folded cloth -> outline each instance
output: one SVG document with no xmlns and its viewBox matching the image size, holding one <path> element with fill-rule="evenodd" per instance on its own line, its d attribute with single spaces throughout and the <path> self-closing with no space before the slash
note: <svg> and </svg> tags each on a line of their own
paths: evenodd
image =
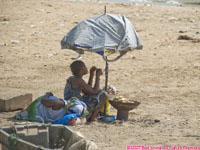
<svg viewBox="0 0 200 150">
<path fill-rule="evenodd" d="M 52 124 L 60 124 L 67 125 L 71 119 L 74 119 L 80 117 L 80 115 L 73 113 L 69 114 L 68 114 L 64 116 L 60 119 L 52 122 Z"/>
<path fill-rule="evenodd" d="M 68 100 L 66 101 L 65 99 L 66 103 L 73 103 L 73 105 L 71 105 L 68 109 L 67 114 L 74 113 L 78 114 L 79 116 L 83 116 L 84 114 L 84 116 L 90 113 L 87 113 L 87 105 L 83 102 L 78 99 L 79 98 L 73 97 Z"/>
</svg>

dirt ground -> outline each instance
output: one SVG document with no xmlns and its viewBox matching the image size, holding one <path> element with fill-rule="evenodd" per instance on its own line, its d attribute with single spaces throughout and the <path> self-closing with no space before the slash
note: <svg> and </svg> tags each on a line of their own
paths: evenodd
<svg viewBox="0 0 200 150">
<path fill-rule="evenodd" d="M 71 127 L 74 131 L 80 131 L 86 138 L 95 142 L 98 146 L 100 150 L 125 150 L 129 146 L 144 146 L 148 148 L 155 147 L 174 146 L 200 146 L 200 41 L 200 8 L 187 7 L 138 5 L 133 4 L 82 2 L 71 2 L 64 0 L 27 0 L 0 0 L 0 92 L 13 91 L 27 91 L 33 93 L 34 99 L 48 91 L 52 91 L 57 97 L 63 97 L 63 91 L 66 78 L 71 75 L 69 65 L 78 54 L 69 50 L 61 50 L 60 41 L 66 33 L 82 20 L 97 15 L 102 14 L 106 4 L 108 13 L 121 14 L 125 15 L 134 25 L 144 46 L 143 50 L 130 52 L 119 60 L 109 64 L 109 83 L 113 85 L 125 96 L 131 100 L 135 100 L 141 102 L 137 109 L 132 110 L 129 114 L 129 121 L 122 123 L 117 121 L 112 123 L 104 123 L 96 121 L 90 124 Z M 91 53 L 86 53 L 81 57 L 88 67 L 95 65 L 102 68 L 105 68 L 105 62 L 99 55 Z M 17 122 L 11 118 L 16 112 L 0 112 L 0 127 L 26 123 L 24 122 Z M 194 39 L 192 40 L 178 40 L 179 35 L 186 35 Z M 111 113 L 116 116 L 116 110 L 112 107 Z M 101 80 L 101 87 L 104 86 L 104 75 Z M 88 76 L 84 77 L 87 81 Z M 158 120 L 161 122 L 154 122 Z"/>
</svg>

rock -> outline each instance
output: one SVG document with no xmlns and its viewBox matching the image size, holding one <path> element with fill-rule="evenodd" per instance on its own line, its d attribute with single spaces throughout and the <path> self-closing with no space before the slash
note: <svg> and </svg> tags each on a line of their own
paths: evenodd
<svg viewBox="0 0 200 150">
<path fill-rule="evenodd" d="M 155 123 L 159 123 L 161 121 L 157 119 L 154 120 Z"/>
<path fill-rule="evenodd" d="M 64 27 L 64 24 L 63 23 L 58 25 L 61 27 Z"/>
<path fill-rule="evenodd" d="M 133 55 L 132 59 L 136 59 L 135 55 L 134 57 Z"/>
<path fill-rule="evenodd" d="M 11 40 L 11 43 L 19 43 L 21 41 L 17 40 Z"/>
<path fill-rule="evenodd" d="M 29 27 L 34 28 L 35 28 L 35 25 L 32 25 Z"/>
<path fill-rule="evenodd" d="M 200 43 L 200 39 L 198 38 L 194 38 L 187 35 L 180 35 L 178 38 L 178 40 L 189 40 L 193 42 L 194 43 Z"/>
<path fill-rule="evenodd" d="M 188 31 L 186 31 L 180 30 L 179 33 L 184 33 Z"/>
<path fill-rule="evenodd" d="M 180 35 L 178 38 L 178 40 L 193 40 L 193 38 L 188 36 L 189 35 Z"/>
<path fill-rule="evenodd" d="M 52 54 L 48 54 L 48 57 L 52 57 L 54 55 Z"/>
<path fill-rule="evenodd" d="M 10 21 L 9 18 L 3 18 L 3 21 Z"/>
<path fill-rule="evenodd" d="M 46 6 L 52 7 L 54 7 L 50 4 L 49 4 Z"/>
<path fill-rule="evenodd" d="M 7 25 L 5 24 L 9 24 L 9 21 L 4 21 L 0 23 Z"/>
<path fill-rule="evenodd" d="M 0 93 L 0 111 L 11 111 L 18 110 L 24 108 L 24 107 L 29 105 L 32 101 L 32 93 L 23 92 L 19 91 L 12 91 L 8 92 Z"/>
<path fill-rule="evenodd" d="M 6 46 L 6 43 L 0 42 L 0 46 Z"/>
<path fill-rule="evenodd" d="M 171 16 L 173 17 L 168 17 L 168 21 L 170 22 L 174 22 L 180 20 L 178 18 Z"/>
</svg>

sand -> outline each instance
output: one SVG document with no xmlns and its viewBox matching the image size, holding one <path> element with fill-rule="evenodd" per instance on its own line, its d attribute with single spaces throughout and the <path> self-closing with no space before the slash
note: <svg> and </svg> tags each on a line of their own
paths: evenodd
<svg viewBox="0 0 200 150">
<path fill-rule="evenodd" d="M 10 0 L 0 0 L 0 92 L 13 91 L 18 90 L 32 92 L 34 99 L 48 91 L 52 91 L 56 96 L 63 97 L 63 91 L 66 78 L 71 75 L 69 65 L 78 54 L 69 50 L 61 50 L 60 41 L 66 33 L 81 21 L 92 16 L 100 14 L 104 12 L 104 6 L 107 5 L 107 12 L 125 15 L 134 25 L 144 46 L 143 50 L 130 52 L 119 60 L 109 64 L 109 83 L 113 85 L 125 96 L 130 100 L 135 100 L 141 102 L 137 109 L 132 110 L 129 114 L 129 121 L 122 123 L 118 122 L 110 123 L 104 123 L 96 121 L 90 124 L 72 127 L 73 130 L 79 131 L 89 139 L 93 141 L 98 145 L 99 149 L 106 150 L 123 150 L 130 146 L 162 147 L 167 146 L 200 146 L 200 50 L 200 44 L 198 40 L 178 40 L 179 35 L 186 35 L 200 40 L 200 8 L 167 6 L 157 6 L 126 4 L 103 3 L 87 2 L 70 2 L 63 0 L 40 0 L 36 1 L 32 0 L 20 0 L 16 1 Z M 82 59 L 88 67 L 95 65 L 102 68 L 105 68 L 105 62 L 99 55 L 86 52 Z M 17 122 L 11 118 L 17 111 L 12 112 L 0 112 L 0 127 L 18 124 L 24 124 L 27 122 Z M 101 83 L 102 88 L 104 85 L 104 76 L 102 76 Z M 116 115 L 116 111 L 113 107 L 111 111 L 113 115 Z M 156 118 L 161 122 L 155 123 Z M 88 76 L 84 77 L 87 81 Z"/>
</svg>

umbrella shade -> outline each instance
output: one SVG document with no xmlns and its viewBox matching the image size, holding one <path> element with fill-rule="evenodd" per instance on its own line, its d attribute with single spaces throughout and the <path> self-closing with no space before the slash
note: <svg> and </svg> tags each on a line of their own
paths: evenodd
<svg viewBox="0 0 200 150">
<path fill-rule="evenodd" d="M 122 55 L 126 53 L 127 51 L 135 49 L 142 49 L 142 45 L 136 32 L 132 24 L 131 23 L 125 16 L 121 15 L 111 14 L 106 14 L 107 13 L 87 19 L 81 22 L 77 25 L 69 32 L 68 32 L 66 36 L 62 39 L 61 44 L 62 49 L 72 49 L 81 54 L 83 54 L 84 50 L 89 51 L 95 52 L 103 56 L 108 56 L 108 55 L 118 51 Z"/>
<path fill-rule="evenodd" d="M 61 41 L 61 48 L 64 49 L 70 49 L 74 50 L 80 54 L 83 54 L 85 50 L 88 51 L 95 52 L 103 56 L 103 57 L 106 62 L 105 74 L 106 78 L 105 83 L 105 89 L 107 92 L 108 74 L 108 62 L 110 61 L 114 61 L 118 59 L 129 51 L 131 50 L 138 49 L 142 49 L 142 45 L 140 40 L 133 26 L 129 20 L 124 16 L 122 15 L 110 14 L 104 13 L 104 14 L 87 19 L 81 22 L 77 25 L 69 32 L 67 34 Z M 115 53 L 116 52 L 120 52 L 120 55 L 115 58 L 112 60 L 108 60 L 107 57 L 111 54 Z M 104 113 L 106 114 L 106 109 L 104 109 Z M 107 108 L 106 103 L 104 107 L 105 108 Z"/>
</svg>

